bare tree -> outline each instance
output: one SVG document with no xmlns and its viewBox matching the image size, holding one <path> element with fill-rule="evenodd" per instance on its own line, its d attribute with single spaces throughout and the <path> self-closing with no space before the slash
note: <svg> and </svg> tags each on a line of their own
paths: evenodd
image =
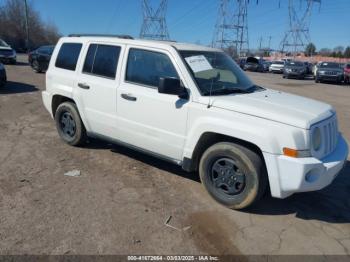
<svg viewBox="0 0 350 262">
<path fill-rule="evenodd" d="M 10 44 L 14 48 L 19 51 L 25 51 L 26 47 L 25 13 L 25 8 L 22 0 L 6 0 L 2 7 L 0 5 L 0 37 Z M 44 23 L 39 14 L 30 3 L 28 8 L 29 40 L 29 47 L 32 49 L 41 45 L 51 44 L 55 44 L 60 36 L 57 27 L 52 23 Z"/>
</svg>

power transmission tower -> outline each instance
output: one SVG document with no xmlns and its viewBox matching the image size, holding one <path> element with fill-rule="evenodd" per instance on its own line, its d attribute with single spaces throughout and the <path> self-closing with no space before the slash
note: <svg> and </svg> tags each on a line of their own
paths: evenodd
<svg viewBox="0 0 350 262">
<path fill-rule="evenodd" d="M 152 7 L 150 0 L 142 0 L 143 23 L 141 28 L 140 37 L 141 38 L 159 40 L 169 40 L 169 35 L 166 22 L 166 15 L 168 0 L 160 0 L 159 4 L 157 8 Z"/>
<path fill-rule="evenodd" d="M 262 49 L 262 46 L 263 38 L 262 35 L 259 40 L 259 51 L 263 50 Z"/>
<path fill-rule="evenodd" d="M 313 6 L 316 2 L 317 3 L 321 4 L 321 0 L 289 0 L 288 6 L 289 14 L 289 27 L 280 45 L 280 49 L 282 53 L 290 53 L 295 54 L 300 51 L 304 51 L 307 44 L 311 43 L 310 33 L 309 26 L 310 28 L 311 17 Z M 304 10 L 298 10 L 297 3 L 299 3 L 299 8 Z"/>
<path fill-rule="evenodd" d="M 219 9 L 217 22 L 215 27 L 214 38 L 213 36 L 212 46 L 223 49 L 234 49 L 234 50 L 238 56 L 245 55 L 249 52 L 248 24 L 248 8 L 249 0 L 220 0 L 220 5 Z"/>
</svg>

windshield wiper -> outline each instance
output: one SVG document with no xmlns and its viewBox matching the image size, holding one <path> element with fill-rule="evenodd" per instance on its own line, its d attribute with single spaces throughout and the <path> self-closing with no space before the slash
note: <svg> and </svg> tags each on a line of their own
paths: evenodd
<svg viewBox="0 0 350 262">
<path fill-rule="evenodd" d="M 217 95 L 221 94 L 223 95 L 227 94 L 244 93 L 251 93 L 249 92 L 251 91 L 242 89 L 236 88 L 221 88 L 223 89 L 218 89 L 210 91 L 207 91 L 203 92 L 203 95 L 207 96 L 210 95 Z"/>
</svg>

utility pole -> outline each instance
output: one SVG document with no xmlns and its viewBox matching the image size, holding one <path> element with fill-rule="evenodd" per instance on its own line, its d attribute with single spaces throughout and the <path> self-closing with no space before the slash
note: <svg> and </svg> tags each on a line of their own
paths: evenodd
<svg viewBox="0 0 350 262">
<path fill-rule="evenodd" d="M 259 42 L 259 51 L 263 50 L 262 49 L 262 43 L 263 39 L 264 38 L 260 37 Z"/>
<path fill-rule="evenodd" d="M 288 0 L 289 23 L 289 27 L 286 32 L 284 37 L 280 45 L 280 49 L 282 53 L 291 53 L 295 56 L 299 52 L 305 50 L 306 45 L 311 42 L 310 33 L 309 29 L 313 5 L 317 3 L 321 4 L 321 0 Z M 297 10 L 297 4 L 300 4 L 300 9 L 304 6 L 304 11 Z M 304 5 L 301 4 L 304 3 Z"/>
<path fill-rule="evenodd" d="M 156 9 L 151 6 L 150 0 L 142 0 L 142 5 L 143 21 L 140 33 L 140 38 L 148 39 L 163 40 L 169 40 L 169 35 L 167 26 L 166 21 L 166 15 L 168 0 L 160 0 L 159 6 Z"/>
<path fill-rule="evenodd" d="M 213 38 L 212 45 L 214 47 L 228 50 L 233 48 L 238 56 L 247 55 L 249 51 L 248 24 L 248 8 L 249 0 L 220 0 L 219 10 Z"/>
<path fill-rule="evenodd" d="M 26 37 L 26 51 L 29 52 L 29 30 L 28 15 L 28 9 L 27 0 L 24 0 L 25 10 L 25 21 Z"/>
</svg>

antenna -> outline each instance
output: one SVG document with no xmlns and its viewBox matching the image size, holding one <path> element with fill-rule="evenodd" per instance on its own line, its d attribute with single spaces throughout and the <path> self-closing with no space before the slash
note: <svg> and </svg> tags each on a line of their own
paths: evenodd
<svg viewBox="0 0 350 262">
<path fill-rule="evenodd" d="M 220 0 L 220 4 L 219 9 L 218 16 L 212 43 L 212 46 L 215 47 L 228 50 L 233 49 L 237 56 L 247 55 L 249 51 L 248 24 L 248 8 L 249 0 Z"/>
<path fill-rule="evenodd" d="M 160 0 L 157 8 L 155 9 L 151 6 L 150 0 L 142 0 L 142 4 L 143 22 L 140 34 L 140 38 L 144 39 L 165 40 L 169 40 L 169 35 L 167 26 L 166 21 L 166 12 L 167 8 L 168 0 Z"/>
<path fill-rule="evenodd" d="M 300 6 L 301 7 L 297 8 L 297 0 L 289 0 L 288 4 L 289 18 L 289 27 L 280 45 L 280 49 L 282 53 L 291 53 L 295 55 L 297 52 L 304 51 L 307 44 L 311 43 L 310 32 L 310 26 L 312 10 L 314 4 L 318 2 L 321 6 L 321 0 L 300 0 Z M 303 2 L 306 5 L 302 5 Z M 301 9 L 304 7 L 304 10 Z"/>
</svg>

